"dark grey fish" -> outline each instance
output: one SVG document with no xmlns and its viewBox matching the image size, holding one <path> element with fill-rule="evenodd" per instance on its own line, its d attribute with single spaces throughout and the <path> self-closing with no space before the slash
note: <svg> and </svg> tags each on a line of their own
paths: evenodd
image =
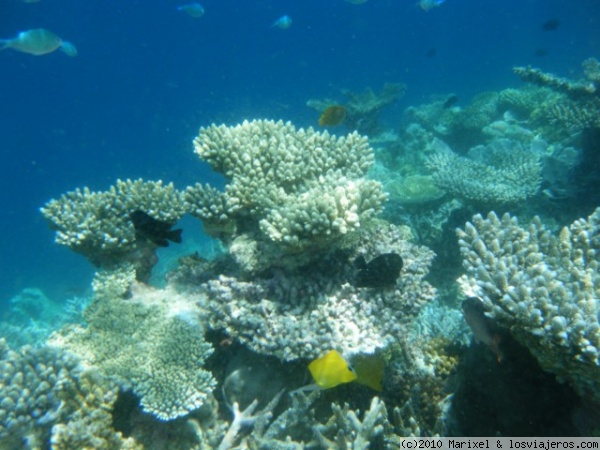
<svg viewBox="0 0 600 450">
<path fill-rule="evenodd" d="M 355 282 L 355 287 L 368 287 L 372 288 L 389 287 L 395 285 L 396 281 L 400 275 L 400 272 L 403 266 L 403 261 L 400 255 L 396 253 L 388 253 L 377 256 L 368 263 L 362 255 L 357 258 L 354 263 L 358 271 L 356 275 Z"/>
<path fill-rule="evenodd" d="M 461 303 L 465 320 L 473 333 L 476 342 L 481 342 L 490 348 L 496 356 L 499 363 L 503 360 L 503 355 L 499 347 L 501 336 L 498 331 L 498 328 L 492 320 L 485 315 L 485 311 L 483 303 L 479 298 L 473 297 L 469 297 Z"/>
<path fill-rule="evenodd" d="M 541 27 L 543 31 L 554 31 L 558 29 L 561 23 L 559 19 L 555 18 L 551 18 L 543 23 Z"/>
<path fill-rule="evenodd" d="M 181 239 L 182 229 L 170 230 L 174 224 L 155 219 L 146 213 L 140 210 L 136 210 L 129 215 L 138 236 L 147 240 L 160 247 L 165 247 L 169 246 L 169 241 L 181 244 L 182 238 Z"/>
<path fill-rule="evenodd" d="M 451 107 L 455 106 L 458 101 L 458 96 L 454 94 L 451 94 L 444 102 L 441 106 L 445 109 L 453 108 Z"/>
</svg>

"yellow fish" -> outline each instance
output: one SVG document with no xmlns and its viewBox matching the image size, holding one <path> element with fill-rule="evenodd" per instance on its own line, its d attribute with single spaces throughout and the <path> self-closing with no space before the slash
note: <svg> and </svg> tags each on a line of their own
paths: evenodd
<svg viewBox="0 0 600 450">
<path fill-rule="evenodd" d="M 351 382 L 357 379 L 356 371 L 348 364 L 341 354 L 334 350 L 330 350 L 328 353 L 321 357 L 316 359 L 309 364 L 308 368 L 317 386 L 323 389 L 328 389 L 338 385 Z"/>
<path fill-rule="evenodd" d="M 290 392 L 292 394 L 299 392 L 309 391 L 332 388 L 341 384 L 349 383 L 355 381 L 378 391 L 383 391 L 382 382 L 384 367 L 384 361 L 382 357 L 378 355 L 356 355 L 352 360 L 354 367 L 346 361 L 340 353 L 331 349 L 328 353 L 312 361 L 308 367 L 315 383 L 307 385 Z"/>
</svg>

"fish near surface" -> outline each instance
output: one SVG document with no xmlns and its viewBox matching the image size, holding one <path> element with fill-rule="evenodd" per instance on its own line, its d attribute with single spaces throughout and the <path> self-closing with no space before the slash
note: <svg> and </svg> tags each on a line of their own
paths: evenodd
<svg viewBox="0 0 600 450">
<path fill-rule="evenodd" d="M 16 38 L 0 40 L 1 48 L 4 49 L 10 48 L 22 52 L 38 56 L 50 53 L 60 48 L 62 41 L 58 36 L 49 30 L 41 29 L 34 29 L 21 32 L 15 37 Z"/>
<path fill-rule="evenodd" d="M 202 5 L 198 3 L 192 3 L 184 5 L 177 7 L 177 11 L 182 11 L 188 14 L 190 17 L 197 18 L 204 16 L 205 12 L 205 11 Z"/>
<path fill-rule="evenodd" d="M 359 256 L 354 263 L 358 271 L 355 278 L 355 287 L 361 287 L 378 288 L 394 286 L 403 266 L 403 261 L 401 256 L 396 253 L 386 253 L 377 256 L 367 263 L 363 256 Z"/>
<path fill-rule="evenodd" d="M 292 20 L 288 15 L 284 15 L 275 21 L 271 26 L 271 28 L 275 28 L 274 27 L 282 29 L 288 29 L 290 28 L 292 24 Z"/>
<path fill-rule="evenodd" d="M 169 246 L 169 241 L 181 244 L 182 238 L 181 239 L 182 229 L 170 230 L 174 224 L 155 219 L 146 213 L 140 210 L 136 210 L 129 215 L 130 219 L 132 222 L 137 235 L 147 240 L 160 247 L 165 247 Z"/>
<path fill-rule="evenodd" d="M 434 8 L 441 6 L 441 4 L 443 4 L 445 0 L 420 0 L 418 4 L 420 8 L 424 10 L 424 11 L 428 11 Z"/>
<path fill-rule="evenodd" d="M 485 315 L 485 311 L 483 303 L 479 298 L 473 297 L 468 297 L 462 304 L 463 315 L 474 336 L 476 342 L 480 342 L 484 344 L 492 350 L 496 356 L 499 363 L 502 363 L 503 355 L 499 347 L 501 339 L 501 336 L 495 323 L 490 318 Z"/>
<path fill-rule="evenodd" d="M 0 50 L 9 48 L 18 51 L 38 56 L 47 54 L 59 49 L 71 56 L 77 56 L 77 51 L 72 43 L 63 40 L 53 32 L 45 29 L 34 29 L 21 32 L 14 38 L 10 39 L 4 39 L 0 40 Z"/>
</svg>

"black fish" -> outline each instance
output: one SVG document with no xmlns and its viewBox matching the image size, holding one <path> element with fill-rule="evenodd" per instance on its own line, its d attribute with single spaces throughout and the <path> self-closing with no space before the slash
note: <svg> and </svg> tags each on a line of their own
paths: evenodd
<svg viewBox="0 0 600 450">
<path fill-rule="evenodd" d="M 548 55 L 548 51 L 546 49 L 542 48 L 538 48 L 533 52 L 534 56 L 539 57 L 543 57 Z"/>
<path fill-rule="evenodd" d="M 454 94 L 451 94 L 444 102 L 442 105 L 443 108 L 446 109 L 452 108 L 458 101 L 458 96 Z"/>
<path fill-rule="evenodd" d="M 403 266 L 403 261 L 400 255 L 396 253 L 386 253 L 373 258 L 368 264 L 363 256 L 359 256 L 354 263 L 358 271 L 356 275 L 355 284 L 356 287 L 369 287 L 373 288 L 393 286 L 400 275 L 400 272 Z"/>
<path fill-rule="evenodd" d="M 543 31 L 553 31 L 558 29 L 561 23 L 560 20 L 559 20 L 555 18 L 551 18 L 543 23 L 541 27 Z"/>
<path fill-rule="evenodd" d="M 165 247 L 169 246 L 169 241 L 180 243 L 182 242 L 181 233 L 182 235 L 182 229 L 171 230 L 173 224 L 155 219 L 146 213 L 140 210 L 137 210 L 128 215 L 133 224 L 136 231 L 136 235 L 145 239 L 160 247 Z"/>
</svg>

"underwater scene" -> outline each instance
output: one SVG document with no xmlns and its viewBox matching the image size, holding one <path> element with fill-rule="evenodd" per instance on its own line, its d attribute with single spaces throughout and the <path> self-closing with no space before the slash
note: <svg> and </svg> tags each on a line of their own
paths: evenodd
<svg viewBox="0 0 600 450">
<path fill-rule="evenodd" d="M 0 450 L 144 449 L 148 450 L 307 449 L 400 449 L 406 437 L 487 436 L 600 436 L 600 3 L 596 0 L 244 0 L 81 2 L 62 0 L 3 0 L 0 10 L 0 206 Z"/>
</svg>

